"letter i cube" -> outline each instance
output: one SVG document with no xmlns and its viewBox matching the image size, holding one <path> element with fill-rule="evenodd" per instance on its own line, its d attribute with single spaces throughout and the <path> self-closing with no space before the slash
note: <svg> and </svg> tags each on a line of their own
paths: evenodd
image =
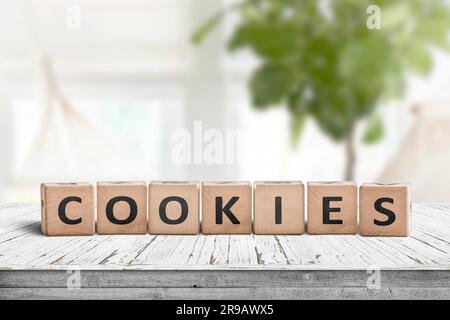
<svg viewBox="0 0 450 320">
<path fill-rule="evenodd" d="M 304 233 L 305 226 L 304 211 L 304 186 L 302 182 L 298 181 L 268 181 L 264 182 L 255 182 L 254 187 L 254 230 L 255 234 L 300 234 Z"/>
</svg>

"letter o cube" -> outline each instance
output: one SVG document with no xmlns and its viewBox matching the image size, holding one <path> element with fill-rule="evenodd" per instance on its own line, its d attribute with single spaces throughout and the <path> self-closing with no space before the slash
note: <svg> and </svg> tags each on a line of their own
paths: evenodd
<svg viewBox="0 0 450 320">
<path fill-rule="evenodd" d="M 143 234 L 147 233 L 147 187 L 145 182 L 99 182 L 97 185 L 97 234 Z"/>
<path fill-rule="evenodd" d="M 148 226 L 150 234 L 198 234 L 199 230 L 199 182 L 182 182 L 160 181 L 153 181 L 149 187 L 149 224 Z"/>
</svg>

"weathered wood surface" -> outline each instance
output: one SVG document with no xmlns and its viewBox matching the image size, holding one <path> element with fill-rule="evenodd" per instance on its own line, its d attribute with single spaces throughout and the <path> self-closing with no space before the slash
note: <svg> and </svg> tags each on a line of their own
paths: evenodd
<svg viewBox="0 0 450 320">
<path fill-rule="evenodd" d="M 111 289 L 85 288 L 78 290 L 69 290 L 64 288 L 40 289 L 21 288 L 17 289 L 0 289 L 0 297 L 7 297 L 11 299 L 48 299 L 52 300 L 73 299 L 118 299 L 122 300 L 129 299 L 137 300 L 141 299 L 160 300 L 164 299 L 181 300 L 191 299 L 198 300 L 212 299 L 253 300 L 257 299 L 268 300 L 307 300 L 312 299 L 316 300 L 333 299 L 371 300 L 404 299 L 425 300 L 448 299 L 450 292 L 449 288 L 430 289 L 426 288 L 383 288 L 376 290 L 353 288 L 331 288 L 231 288 L 227 289 L 221 288 L 129 288 L 120 289 L 116 288 Z"/>
<path fill-rule="evenodd" d="M 413 205 L 413 234 L 407 238 L 384 238 L 343 235 L 330 236 L 304 235 L 298 236 L 218 235 L 176 236 L 124 235 L 80 237 L 46 237 L 40 233 L 40 207 L 34 204 L 0 204 L 0 298 L 128 298 L 285 298 L 434 298 L 450 298 L 450 205 Z M 80 289 L 69 290 L 67 284 L 72 273 L 68 270 L 80 271 Z M 369 289 L 368 284 L 372 274 L 371 270 L 380 270 L 380 289 Z"/>
</svg>

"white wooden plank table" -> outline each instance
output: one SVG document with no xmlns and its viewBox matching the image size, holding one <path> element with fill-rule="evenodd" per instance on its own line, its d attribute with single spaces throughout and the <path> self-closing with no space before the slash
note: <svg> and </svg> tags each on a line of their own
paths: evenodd
<svg viewBox="0 0 450 320">
<path fill-rule="evenodd" d="M 0 204 L 0 299 L 63 299 L 67 298 L 154 299 L 332 299 L 340 298 L 375 299 L 450 299 L 450 205 L 413 205 L 413 233 L 408 238 L 368 237 L 343 235 L 329 236 L 259 236 L 255 235 L 179 236 L 125 235 L 78 237 L 46 237 L 40 233 L 40 207 L 36 204 Z"/>
</svg>

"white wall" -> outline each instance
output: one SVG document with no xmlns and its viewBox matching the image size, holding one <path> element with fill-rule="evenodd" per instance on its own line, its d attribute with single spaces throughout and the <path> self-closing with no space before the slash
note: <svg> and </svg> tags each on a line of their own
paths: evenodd
<svg viewBox="0 0 450 320">
<path fill-rule="evenodd" d="M 0 201 L 38 200 L 38 184 L 43 180 L 62 180 L 139 179 L 148 181 L 152 179 L 239 180 L 279 179 L 326 180 L 341 179 L 344 162 L 343 146 L 332 142 L 320 133 L 314 123 L 309 122 L 297 148 L 291 148 L 289 141 L 289 116 L 283 108 L 276 108 L 264 113 L 254 111 L 249 104 L 246 84 L 249 73 L 258 62 L 249 52 L 241 52 L 230 56 L 225 53 L 225 41 L 237 21 L 235 17 L 228 18 L 200 47 L 192 47 L 189 39 L 194 29 L 222 7 L 222 1 L 202 0 L 112 0 L 107 2 L 99 0 L 26 0 L 20 1 L 0 0 Z M 44 53 L 50 55 L 62 93 L 109 142 L 95 148 L 95 139 L 85 138 L 94 147 L 73 156 L 75 165 L 62 170 L 45 169 L 26 157 L 32 147 L 44 108 L 45 88 L 38 62 Z M 448 105 L 450 94 L 446 87 L 450 80 L 449 55 L 436 55 L 436 71 L 427 79 L 413 79 L 406 96 L 382 107 L 386 130 L 385 140 L 374 146 L 358 146 L 359 162 L 357 172 L 357 182 L 375 179 L 386 162 L 392 157 L 412 122 L 408 108 L 417 101 L 426 106 L 438 100 Z M 202 121 L 204 129 L 214 128 L 225 134 L 228 129 L 241 129 L 238 152 L 239 163 L 220 165 L 194 164 L 176 165 L 170 157 L 174 143 L 170 137 L 175 130 L 185 128 L 192 132 L 195 120 Z M 81 14 L 80 29 L 67 27 L 70 9 L 78 6 Z M 44 155 L 62 165 L 66 164 L 58 151 L 54 157 L 38 146 Z M 70 151 L 79 141 L 68 142 Z"/>
</svg>

